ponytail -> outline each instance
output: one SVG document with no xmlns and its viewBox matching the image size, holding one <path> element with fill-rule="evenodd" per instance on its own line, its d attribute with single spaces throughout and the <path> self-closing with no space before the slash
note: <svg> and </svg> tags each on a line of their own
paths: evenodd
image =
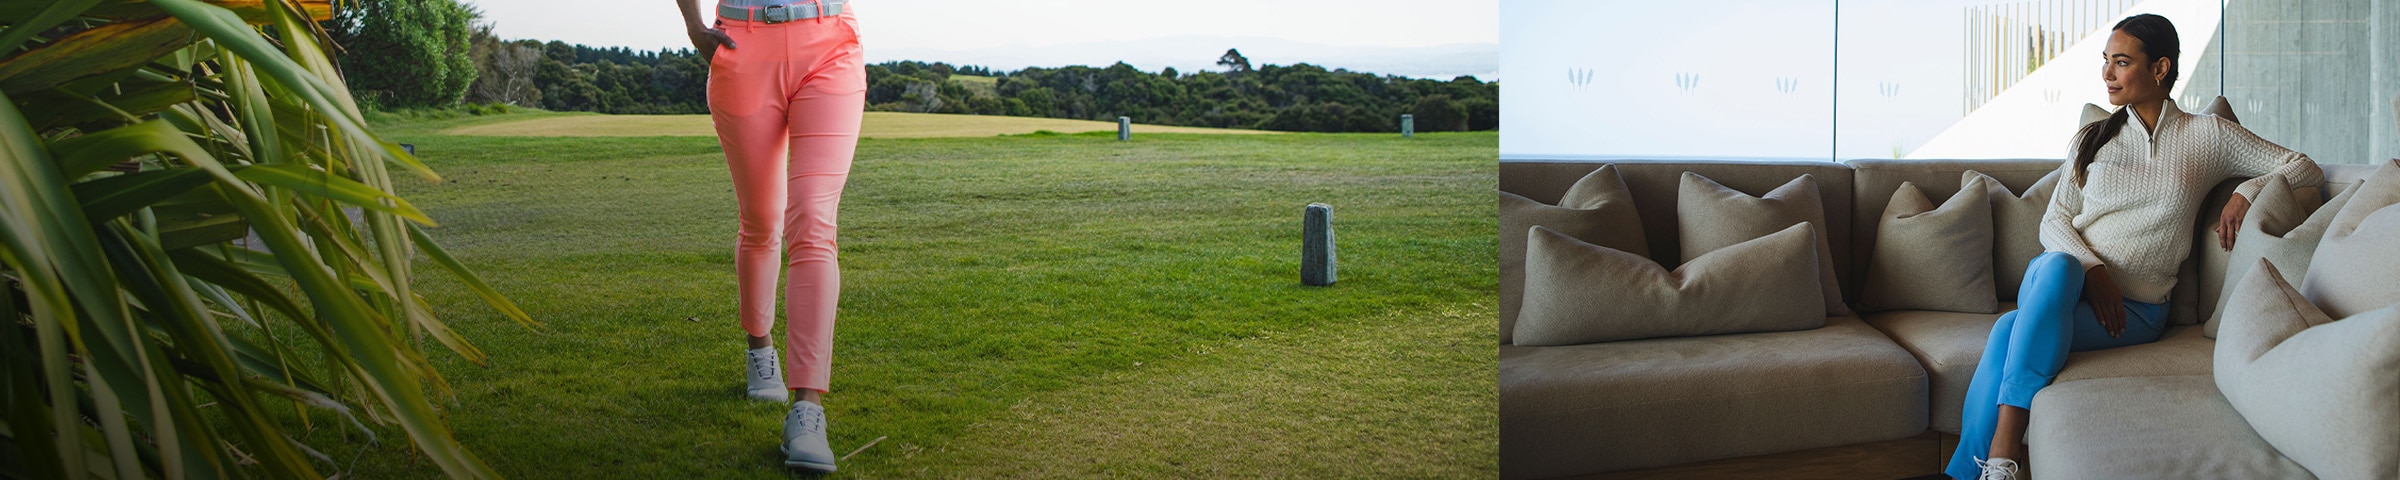
<svg viewBox="0 0 2400 480">
<path fill-rule="evenodd" d="M 2118 135 L 2126 124 L 2131 107 L 2120 108 L 2105 119 L 2086 126 L 2080 136 L 2081 140 L 2075 159 L 2074 180 L 2079 187 L 2085 184 L 2087 166 L 2093 162 L 2099 149 Z"/>
</svg>

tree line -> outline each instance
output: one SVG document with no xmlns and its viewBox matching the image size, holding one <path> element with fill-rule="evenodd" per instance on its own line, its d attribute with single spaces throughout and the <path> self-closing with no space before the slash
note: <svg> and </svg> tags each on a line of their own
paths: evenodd
<svg viewBox="0 0 2400 480">
<path fill-rule="evenodd" d="M 1217 61 L 1218 70 L 1145 72 L 1122 62 L 1105 67 L 1075 66 L 998 71 L 986 67 L 907 61 L 868 65 L 868 110 L 1038 117 L 1112 121 L 1121 116 L 1143 124 L 1322 132 L 1394 132 L 1402 114 L 1413 114 L 1419 131 L 1497 130 L 1499 84 L 1464 75 L 1445 81 L 1348 71 L 1307 64 L 1254 66 L 1237 50 L 1229 50 Z M 707 61 L 691 49 L 636 50 L 524 39 L 503 41 L 492 34 L 492 23 L 477 23 L 478 13 L 451 0 L 361 0 L 326 25 L 336 41 L 347 48 L 340 60 L 354 92 L 374 109 L 431 108 L 483 103 L 620 114 L 706 114 Z"/>
</svg>

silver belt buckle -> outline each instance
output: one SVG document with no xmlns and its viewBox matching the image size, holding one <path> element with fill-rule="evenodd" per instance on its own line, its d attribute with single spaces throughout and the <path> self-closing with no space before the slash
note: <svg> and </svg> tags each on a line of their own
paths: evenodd
<svg viewBox="0 0 2400 480">
<path fill-rule="evenodd" d="M 764 22 L 771 24 L 787 22 L 792 20 L 790 10 L 787 5 L 773 5 L 760 9 L 760 13 Z"/>
</svg>

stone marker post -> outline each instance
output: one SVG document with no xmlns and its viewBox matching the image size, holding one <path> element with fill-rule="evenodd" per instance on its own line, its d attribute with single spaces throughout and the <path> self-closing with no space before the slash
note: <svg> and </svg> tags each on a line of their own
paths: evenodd
<svg viewBox="0 0 2400 480">
<path fill-rule="evenodd" d="M 1333 284 L 1336 280 L 1336 261 L 1334 237 L 1331 227 L 1331 206 L 1323 203 L 1313 203 L 1305 206 L 1304 221 L 1304 243 L 1302 255 L 1302 280 L 1305 285 L 1324 286 Z"/>
<path fill-rule="evenodd" d="M 1401 132 L 1405 138 L 1413 138 L 1414 123 L 1413 120 L 1413 114 L 1402 114 L 1400 122 Z"/>
<path fill-rule="evenodd" d="M 1129 140 L 1131 132 L 1130 131 L 1131 125 L 1129 117 L 1119 116 L 1119 123 L 1118 140 L 1125 141 Z"/>
</svg>

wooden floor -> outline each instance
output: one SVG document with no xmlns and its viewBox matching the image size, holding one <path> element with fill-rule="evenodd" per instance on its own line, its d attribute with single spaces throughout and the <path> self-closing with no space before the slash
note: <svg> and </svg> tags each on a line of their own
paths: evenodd
<svg viewBox="0 0 2400 480">
<path fill-rule="evenodd" d="M 1888 480 L 1945 478 L 1939 473 L 1957 444 L 1957 436 L 1930 431 L 1917 436 L 1894 440 L 1756 456 L 1727 459 L 1632 471 L 1611 472 L 1571 478 L 1586 480 L 1676 479 L 1696 478 L 1740 480 L 1745 479 L 1881 479 Z"/>
</svg>

